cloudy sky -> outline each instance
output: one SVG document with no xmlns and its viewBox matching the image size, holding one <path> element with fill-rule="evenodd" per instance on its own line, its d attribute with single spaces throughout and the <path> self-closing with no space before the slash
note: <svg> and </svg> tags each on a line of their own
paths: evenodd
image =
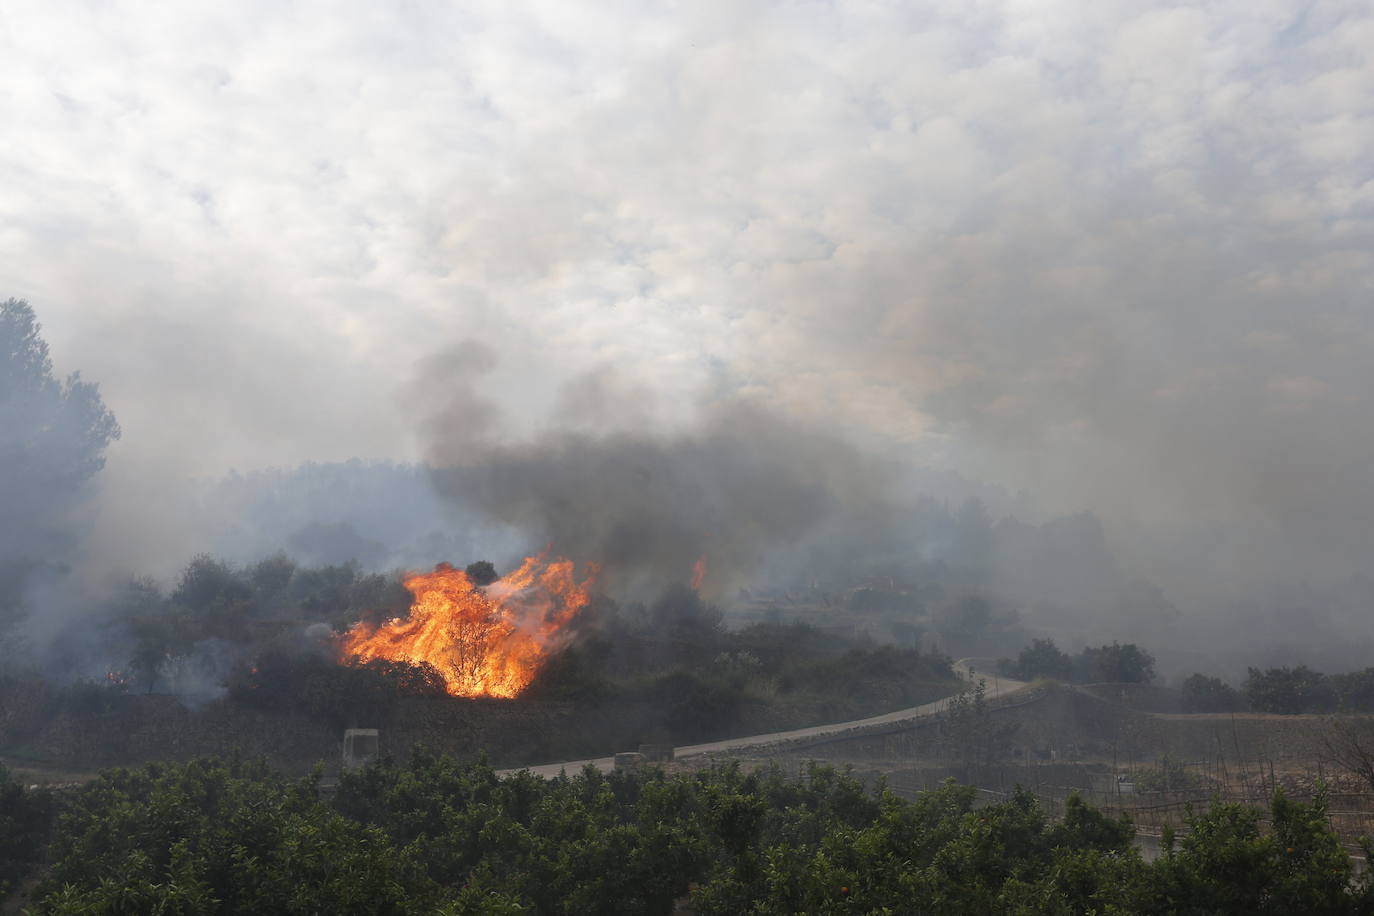
<svg viewBox="0 0 1374 916">
<path fill-rule="evenodd" d="M 491 384 L 512 427 L 536 426 L 566 380 L 609 366 L 671 418 L 705 397 L 737 394 L 1040 495 L 1049 506 L 1155 519 L 1225 520 L 1354 567 L 1368 562 L 1374 526 L 1374 330 L 1370 301 L 1374 239 L 1374 10 L 1364 1 L 1243 0 L 1190 5 L 1135 2 L 723 3 L 499 2 L 147 4 L 10 0 L 0 8 L 0 295 L 30 299 L 60 366 L 96 380 L 124 427 L 110 472 L 155 461 L 196 473 L 349 457 L 417 457 L 416 366 L 472 337 L 500 354 Z"/>
</svg>

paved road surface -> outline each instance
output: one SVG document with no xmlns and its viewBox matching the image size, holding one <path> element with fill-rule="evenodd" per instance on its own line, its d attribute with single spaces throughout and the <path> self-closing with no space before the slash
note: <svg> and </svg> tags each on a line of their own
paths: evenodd
<svg viewBox="0 0 1374 916">
<path fill-rule="evenodd" d="M 743 755 L 750 751 L 788 741 L 837 735 L 852 729 L 904 721 L 944 711 L 951 698 L 947 697 L 929 703 L 863 719 L 780 732 L 724 740 L 675 748 L 675 758 L 680 759 L 703 755 Z M 573 775 L 589 764 L 605 772 L 613 769 L 614 757 L 607 757 L 554 763 L 500 771 L 502 775 L 509 775 L 526 768 L 534 775 L 554 777 L 564 770 Z M 987 678 L 986 698 L 1008 694 L 1026 685 L 1022 682 L 1000 678 Z M 956 673 L 967 679 L 973 676 L 972 662 L 977 661 L 976 670 L 991 670 L 988 660 L 963 659 L 955 664 Z"/>
</svg>

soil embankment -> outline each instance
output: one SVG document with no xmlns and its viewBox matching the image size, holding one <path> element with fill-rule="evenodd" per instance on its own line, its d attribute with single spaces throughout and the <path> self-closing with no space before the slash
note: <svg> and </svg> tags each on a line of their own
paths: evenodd
<svg viewBox="0 0 1374 916">
<path fill-rule="evenodd" d="M 380 727 L 383 753 L 405 759 L 420 744 L 467 760 L 483 754 L 495 765 L 509 767 L 542 760 L 570 760 L 637 746 L 646 741 L 671 741 L 674 735 L 665 725 L 662 705 L 619 699 L 584 702 L 541 700 L 462 700 L 440 697 L 397 697 L 383 715 L 364 715 L 355 719 L 315 717 L 288 710 L 259 710 L 222 699 L 193 709 L 168 696 L 114 695 L 83 705 L 55 699 L 53 691 L 33 682 L 0 682 L 0 756 L 8 765 L 36 771 L 81 771 L 160 760 L 182 761 L 209 755 L 263 757 L 285 772 L 305 772 L 321 761 L 330 771 L 339 761 L 344 727 Z M 853 703 L 806 697 L 784 697 L 773 700 L 746 699 L 730 708 L 714 734 L 708 729 L 682 736 L 690 740 L 726 734 L 794 728 L 853 714 Z M 948 693 L 948 685 L 933 683 L 923 689 L 933 698 Z"/>
</svg>

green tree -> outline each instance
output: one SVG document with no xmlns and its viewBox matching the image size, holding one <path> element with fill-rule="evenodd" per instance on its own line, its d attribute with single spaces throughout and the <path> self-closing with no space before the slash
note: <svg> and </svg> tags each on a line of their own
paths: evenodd
<svg viewBox="0 0 1374 916">
<path fill-rule="evenodd" d="M 64 381 L 54 377 L 51 357 L 32 308 L 23 300 L 9 299 L 0 304 L 0 520 L 0 615 L 12 616 L 19 611 L 19 595 L 31 572 L 68 546 L 67 515 L 86 483 L 104 466 L 106 447 L 120 436 L 119 426 L 100 398 L 97 386 L 72 373 Z"/>
<path fill-rule="evenodd" d="M 1246 698 L 1251 708 L 1259 712 L 1286 714 L 1314 713 L 1333 711 L 1337 701 L 1336 693 L 1329 679 L 1322 673 L 1300 665 L 1295 667 L 1281 667 L 1264 670 L 1249 668 L 1245 690 Z"/>
<path fill-rule="evenodd" d="M 653 626 L 669 638 L 714 644 L 716 638 L 722 630 L 723 612 L 717 607 L 703 601 L 697 591 L 682 585 L 672 585 L 648 608 L 648 617 Z"/>
<path fill-rule="evenodd" d="M 227 913 L 284 914 L 311 913 L 397 914 L 430 911 L 440 895 L 407 852 L 396 849 L 382 830 L 357 824 L 319 804 L 314 781 L 287 781 L 260 763 L 199 761 L 184 765 L 150 765 L 139 771 L 111 770 L 73 795 L 52 848 L 53 866 L 40 886 L 41 914 Z"/>
<path fill-rule="evenodd" d="M 950 699 L 940 727 L 952 756 L 966 766 L 981 766 L 990 764 L 998 757 L 1006 741 L 1017 726 L 1014 722 L 999 723 L 994 720 L 986 703 L 986 681 L 981 679 L 975 685 Z"/>
<path fill-rule="evenodd" d="M 1247 913 L 1281 916 L 1296 913 L 1334 914 L 1367 912 L 1368 886 L 1351 884 L 1351 861 L 1327 822 L 1327 799 L 1324 787 L 1310 804 L 1288 800 L 1281 791 L 1274 794 L 1269 807 L 1270 830 L 1260 830 L 1260 811 L 1235 803 L 1214 803 L 1205 813 L 1189 815 L 1181 840 L 1166 834 L 1163 857 L 1155 864 L 1148 892 L 1135 902 L 1141 912 L 1167 911 L 1190 914 Z"/>
<path fill-rule="evenodd" d="M 169 612 L 134 618 L 127 622 L 136 640 L 129 659 L 129 666 L 138 682 L 143 684 L 147 693 L 152 693 L 171 662 L 190 651 L 193 644 L 192 629 L 184 615 Z"/>
<path fill-rule="evenodd" d="M 1187 711 L 1197 713 L 1220 712 L 1231 712 L 1243 709 L 1245 702 L 1239 691 L 1217 678 L 1198 673 L 1194 673 L 1183 682 L 1181 691 L 1183 708 Z"/>
<path fill-rule="evenodd" d="M 988 600 L 981 595 L 967 594 L 947 603 L 936 612 L 934 621 L 936 628 L 945 639 L 956 645 L 971 650 L 987 629 L 992 620 L 992 607 Z"/>
<path fill-rule="evenodd" d="M 1036 678 L 1043 677 L 1067 681 L 1072 679 L 1073 669 L 1073 662 L 1070 656 L 1059 649 L 1052 639 L 1033 639 L 1029 646 L 1023 648 L 1014 662 L 1002 662 L 1000 667 L 1008 676 L 1023 680 L 1032 680 Z"/>
<path fill-rule="evenodd" d="M 1075 672 L 1076 680 L 1083 682 L 1134 683 L 1151 683 L 1156 677 L 1155 660 L 1152 654 L 1132 643 L 1124 644 L 1114 642 L 1110 645 L 1084 649 L 1075 660 Z"/>
<path fill-rule="evenodd" d="M 54 811 L 51 794 L 44 790 L 28 791 L 14 779 L 7 768 L 0 764 L 0 900 L 4 899 L 13 887 L 41 857 Z"/>
<path fill-rule="evenodd" d="M 1337 695 L 1339 708 L 1346 712 L 1374 712 L 1374 668 L 1367 668 L 1362 670 L 1333 675 L 1330 678 L 1331 685 Z"/>
<path fill-rule="evenodd" d="M 1122 854 L 1129 849 L 1134 839 L 1134 828 L 1128 815 L 1122 814 L 1119 819 L 1111 819 L 1082 800 L 1076 791 L 1066 799 L 1064 818 L 1047 829 L 1047 841 L 1051 847 L 1075 850 L 1093 850 Z"/>
<path fill-rule="evenodd" d="M 78 372 L 70 374 L 64 382 L 55 379 L 48 346 L 42 339 L 33 309 L 23 300 L 10 299 L 0 304 L 0 428 L 4 434 L 0 465 L 7 482 L 40 486 L 45 495 L 54 495 L 53 487 L 68 493 L 83 484 L 104 466 L 104 449 L 121 434 L 113 414 L 104 406 L 95 384 L 82 381 Z"/>
<path fill-rule="evenodd" d="M 975 808 L 976 790 L 952 784 L 905 801 L 881 789 L 875 796 L 850 773 L 814 765 L 792 779 L 775 767 L 747 772 L 736 762 L 674 777 L 657 770 L 604 774 L 592 767 L 547 781 L 525 772 L 501 778 L 484 762 L 461 762 L 419 748 L 404 766 L 387 760 L 343 775 L 332 802 L 321 802 L 314 780 L 286 780 L 259 763 L 208 761 L 111 771 L 70 795 L 50 846 L 51 869 L 39 889 L 38 913 L 540 913 L 669 914 L 687 893 L 697 914 L 985 913 L 996 914 L 1350 914 L 1371 912 L 1369 883 L 1352 879 L 1350 860 L 1328 823 L 1324 789 L 1308 804 L 1273 796 L 1264 830 L 1259 810 L 1217 802 L 1204 813 L 1189 813 L 1183 837 L 1166 836 L 1160 860 L 1146 864 L 1132 845 L 1134 828 L 1071 796 L 1061 822 L 1050 822 L 1034 796 L 1019 788 L 999 802 Z M 0 828 L 15 807 L 0 770 Z M 0 850 L 23 847 L 26 864 L 42 841 L 7 845 L 0 830 Z M 55 822 L 48 812 L 31 819 L 40 832 Z"/>
<path fill-rule="evenodd" d="M 261 600 L 269 600 L 276 597 L 288 587 L 297 568 L 297 563 L 281 550 L 274 554 L 259 561 L 250 568 L 248 577 L 253 588 Z"/>
<path fill-rule="evenodd" d="M 252 596 L 252 588 L 242 575 L 223 561 L 217 560 L 207 554 L 197 554 L 181 574 L 178 584 L 171 597 L 174 602 L 195 612 L 204 612 L 216 604 L 222 607 L 247 602 Z"/>
</svg>

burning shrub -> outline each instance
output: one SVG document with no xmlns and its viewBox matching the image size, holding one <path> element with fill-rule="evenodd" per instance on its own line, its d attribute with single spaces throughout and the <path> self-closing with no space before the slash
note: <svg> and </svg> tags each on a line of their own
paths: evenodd
<svg viewBox="0 0 1374 916">
<path fill-rule="evenodd" d="M 589 590 L 597 572 L 594 568 L 580 584 L 574 577 L 572 561 L 548 560 L 543 555 L 528 557 L 517 570 L 485 587 L 478 587 L 464 571 L 442 563 L 432 573 L 410 575 L 403 584 L 415 596 L 408 617 L 373 626 L 364 623 L 352 628 L 343 641 L 344 656 L 361 660 L 384 659 L 433 665 L 443 677 L 450 695 L 513 698 L 528 686 L 553 650 L 567 643 L 570 624 L 590 600 Z"/>
</svg>

